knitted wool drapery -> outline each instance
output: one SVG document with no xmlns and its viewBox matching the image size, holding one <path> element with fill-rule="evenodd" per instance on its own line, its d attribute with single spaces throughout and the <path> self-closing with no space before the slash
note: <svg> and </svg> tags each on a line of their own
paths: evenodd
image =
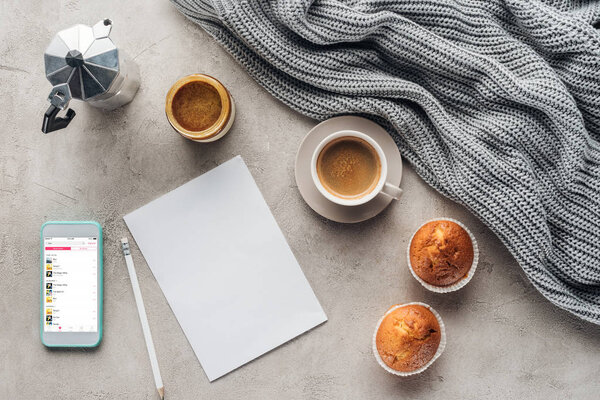
<svg viewBox="0 0 600 400">
<path fill-rule="evenodd" d="M 600 3 L 591 1 L 539 0 L 323 0 L 237 1 L 229 0 L 172 0 L 181 12 L 199 24 L 226 48 L 262 86 L 289 106 L 306 115 L 321 120 L 342 114 L 359 114 L 373 119 L 389 130 L 401 152 L 425 181 L 454 201 L 464 205 L 494 231 L 516 259 L 536 288 L 550 301 L 584 319 L 600 325 L 600 34 L 594 27 L 600 19 Z"/>
</svg>

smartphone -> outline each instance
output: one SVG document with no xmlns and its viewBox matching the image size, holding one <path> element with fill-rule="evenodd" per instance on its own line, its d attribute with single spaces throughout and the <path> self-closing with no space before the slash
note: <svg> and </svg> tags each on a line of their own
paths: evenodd
<svg viewBox="0 0 600 400">
<path fill-rule="evenodd" d="M 102 227 L 95 221 L 52 221 L 44 223 L 41 229 L 41 340 L 44 345 L 50 347 L 97 347 L 102 337 L 103 275 Z"/>
</svg>

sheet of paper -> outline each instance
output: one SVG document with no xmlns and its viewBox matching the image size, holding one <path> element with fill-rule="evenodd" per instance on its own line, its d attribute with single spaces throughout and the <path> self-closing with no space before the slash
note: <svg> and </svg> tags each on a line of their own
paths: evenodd
<svg viewBox="0 0 600 400">
<path fill-rule="evenodd" d="M 125 216 L 125 221 L 161 288 L 208 378 L 212 381 L 324 322 L 327 318 L 244 162 L 238 155 L 231 160 L 172 191 Z"/>
</svg>

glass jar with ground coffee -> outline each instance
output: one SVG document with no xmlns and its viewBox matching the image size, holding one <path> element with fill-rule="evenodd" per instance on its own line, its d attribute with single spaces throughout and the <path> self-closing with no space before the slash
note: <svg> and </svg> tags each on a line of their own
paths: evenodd
<svg viewBox="0 0 600 400">
<path fill-rule="evenodd" d="M 210 76 L 202 74 L 193 74 L 180 79 L 172 86 L 167 95 L 165 109 L 168 120 L 172 127 L 185 138 L 198 142 L 212 142 L 224 136 L 232 126 L 235 115 L 235 105 L 233 99 L 227 89 L 216 79 Z"/>
</svg>

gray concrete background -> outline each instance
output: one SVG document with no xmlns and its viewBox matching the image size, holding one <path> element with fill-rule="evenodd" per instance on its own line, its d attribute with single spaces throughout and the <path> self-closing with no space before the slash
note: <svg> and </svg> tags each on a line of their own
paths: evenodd
<svg viewBox="0 0 600 400">
<path fill-rule="evenodd" d="M 349 226 L 332 223 L 315 214 L 301 199 L 294 180 L 294 157 L 302 137 L 317 123 L 288 109 L 262 89 L 201 29 L 184 19 L 167 1 L 0 1 L 0 290 L 0 399 L 156 399 L 152 376 L 126 268 L 117 241 L 128 232 L 121 217 L 127 213 L 240 153 L 244 158 L 291 247 L 328 316 L 329 322 L 210 384 L 138 249 L 133 250 L 168 399 L 320 399 L 597 398 L 600 388 L 600 329 L 550 305 L 534 288 L 500 241 L 468 212 L 432 190 L 406 165 L 403 185 L 405 196 L 381 215 L 365 223 Z M 47 350 L 39 340 L 39 227 L 45 220 L 95 219 L 103 225 L 105 236 L 105 336 L 98 350 Z M 39 131 L 50 86 L 44 76 L 42 55 L 53 34 L 76 23 L 93 24 L 105 16 L 114 19 L 113 40 L 140 63 L 142 86 L 132 104 L 113 112 L 103 112 L 73 101 L 78 115 L 68 129 L 45 136 Z M 404 254 L 410 235 L 426 218 L 450 216 L 464 221 L 477 236 L 482 251 L 479 270 L 469 285 L 457 293 L 445 295 L 428 294 L 409 274 Z M 375 323 L 390 305 L 407 301 L 424 301 L 438 310 L 446 322 L 448 337 L 447 350 L 433 366 L 419 376 L 403 379 L 389 375 L 374 362 L 370 346 Z M 200 145 L 181 138 L 171 129 L 163 113 L 165 93 L 178 77 L 197 72 L 214 74 L 230 89 L 239 107 L 236 122 L 230 134 L 216 144 Z"/>
</svg>

